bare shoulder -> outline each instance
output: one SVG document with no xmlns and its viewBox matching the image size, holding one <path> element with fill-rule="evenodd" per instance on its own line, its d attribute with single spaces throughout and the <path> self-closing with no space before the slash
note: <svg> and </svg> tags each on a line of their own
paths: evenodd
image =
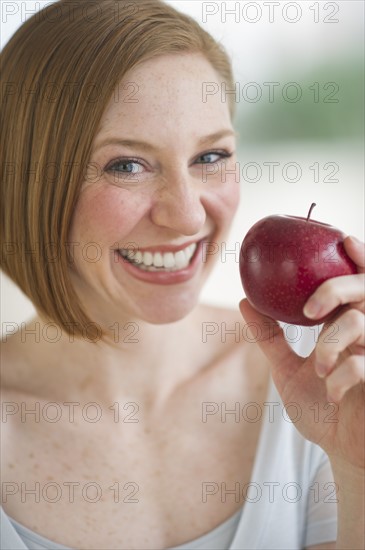
<svg viewBox="0 0 365 550">
<path fill-rule="evenodd" d="M 245 371 L 250 374 L 254 372 L 266 379 L 269 375 L 269 363 L 266 357 L 261 350 L 257 343 L 257 336 L 255 333 L 255 327 L 251 327 L 246 323 L 237 306 L 237 309 L 206 304 L 200 304 L 198 315 L 200 326 L 200 336 L 202 344 L 211 349 L 215 355 L 218 361 L 229 361 L 229 363 L 240 364 Z"/>
<path fill-rule="evenodd" d="M 32 390 L 39 372 L 39 368 L 44 357 L 44 347 L 41 340 L 38 336 L 36 329 L 37 322 L 36 318 L 27 321 L 23 328 L 18 330 L 13 335 L 3 337 L 0 344 L 1 372 L 0 386 L 2 391 L 16 392 L 29 394 Z"/>
<path fill-rule="evenodd" d="M 235 344 L 245 349 L 245 352 L 261 353 L 256 343 L 259 335 L 257 334 L 258 328 L 251 323 L 247 324 L 243 318 L 237 306 L 237 309 L 206 304 L 200 304 L 198 313 L 201 327 L 202 339 L 208 341 L 213 339 L 218 340 L 222 343 L 234 346 Z"/>
<path fill-rule="evenodd" d="M 0 373 L 0 387 L 2 395 L 11 384 L 12 373 L 10 368 L 10 364 L 18 362 L 16 351 L 16 347 L 12 341 L 14 337 L 9 338 L 4 336 L 0 342 L 0 362 L 1 366 Z"/>
<path fill-rule="evenodd" d="M 22 341 L 21 332 L 17 332 L 12 335 L 3 337 L 0 343 L 0 357 L 1 361 L 0 380 L 0 384 L 2 392 L 5 391 L 10 390 L 16 386 L 18 381 L 24 376 L 24 367 L 27 363 L 28 347 L 26 341 Z"/>
<path fill-rule="evenodd" d="M 207 304 L 200 304 L 197 311 L 197 321 L 198 325 L 196 329 L 197 335 L 204 348 L 219 356 L 223 354 L 240 353 L 246 352 L 246 343 L 242 337 L 242 332 L 244 321 L 238 309 L 236 309 Z"/>
<path fill-rule="evenodd" d="M 243 320 L 238 307 L 237 308 L 221 306 L 201 302 L 198 307 L 202 313 L 205 313 L 209 315 L 215 315 L 219 317 L 224 316 L 232 316 L 238 319 Z"/>
</svg>

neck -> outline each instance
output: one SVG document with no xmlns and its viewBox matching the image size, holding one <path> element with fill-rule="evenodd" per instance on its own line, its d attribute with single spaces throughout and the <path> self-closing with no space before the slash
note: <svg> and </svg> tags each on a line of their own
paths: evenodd
<svg viewBox="0 0 365 550">
<path fill-rule="evenodd" d="M 105 340 L 98 340 L 95 344 L 86 338 L 75 339 L 64 333 L 58 342 L 52 342 L 50 331 L 47 338 L 31 338 L 32 333 L 43 335 L 47 334 L 46 322 L 38 317 L 27 323 L 28 339 L 21 339 L 27 350 L 25 354 L 32 361 L 24 379 L 21 372 L 18 378 L 29 384 L 33 392 L 54 400 L 94 401 L 112 404 L 116 401 L 135 401 L 151 407 L 161 405 L 178 387 L 196 374 L 199 367 L 196 350 L 201 344 L 201 323 L 197 307 L 189 315 L 174 323 L 155 325 L 135 320 L 116 324 Z M 176 342 L 180 344 L 176 350 Z"/>
</svg>

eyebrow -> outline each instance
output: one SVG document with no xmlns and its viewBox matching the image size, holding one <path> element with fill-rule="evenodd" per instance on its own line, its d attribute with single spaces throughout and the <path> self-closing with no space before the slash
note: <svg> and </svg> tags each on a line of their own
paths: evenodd
<svg viewBox="0 0 365 550">
<path fill-rule="evenodd" d="M 147 142 L 137 140 L 123 139 L 114 137 L 110 137 L 103 140 L 98 144 L 95 145 L 94 151 L 99 149 L 108 145 L 122 145 L 126 147 L 132 148 L 136 147 L 142 150 L 147 151 L 152 151 L 158 149 L 158 148 L 151 144 Z M 225 129 L 203 137 L 198 140 L 197 145 L 200 146 L 216 141 L 224 137 L 229 136 L 236 136 L 238 133 L 230 129 Z"/>
</svg>

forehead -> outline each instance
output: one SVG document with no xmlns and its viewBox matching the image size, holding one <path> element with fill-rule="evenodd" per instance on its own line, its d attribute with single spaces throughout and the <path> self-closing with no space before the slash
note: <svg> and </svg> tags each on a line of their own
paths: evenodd
<svg viewBox="0 0 365 550">
<path fill-rule="evenodd" d="M 217 131 L 223 127 L 231 127 L 228 101 L 223 101 L 221 91 L 222 79 L 212 66 L 201 54 L 190 54 L 160 56 L 144 62 L 129 71 L 119 84 L 104 112 L 97 136 L 107 137 L 116 133 L 123 135 L 128 131 L 128 137 L 139 136 L 147 131 L 151 138 L 159 139 L 178 134 L 181 139 L 194 135 L 198 136 Z M 214 94 L 207 95 L 206 90 L 215 90 Z"/>
</svg>

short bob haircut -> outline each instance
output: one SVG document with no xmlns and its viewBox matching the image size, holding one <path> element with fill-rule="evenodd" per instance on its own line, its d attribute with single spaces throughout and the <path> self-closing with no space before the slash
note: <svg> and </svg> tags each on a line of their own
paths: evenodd
<svg viewBox="0 0 365 550">
<path fill-rule="evenodd" d="M 192 19 L 159 0 L 63 0 L 47 6 L 24 23 L 1 51 L 1 108 L 0 112 L 1 134 L 1 195 L 0 200 L 2 241 L 1 267 L 29 298 L 41 316 L 55 323 L 68 334 L 80 337 L 92 322 L 83 310 L 70 278 L 70 264 L 72 260 L 68 238 L 73 214 L 90 156 L 92 145 L 103 113 L 118 84 L 127 72 L 141 62 L 163 54 L 202 53 L 229 87 L 234 87 L 230 60 L 222 47 Z M 229 106 L 232 117 L 235 104 L 231 100 Z"/>
</svg>

